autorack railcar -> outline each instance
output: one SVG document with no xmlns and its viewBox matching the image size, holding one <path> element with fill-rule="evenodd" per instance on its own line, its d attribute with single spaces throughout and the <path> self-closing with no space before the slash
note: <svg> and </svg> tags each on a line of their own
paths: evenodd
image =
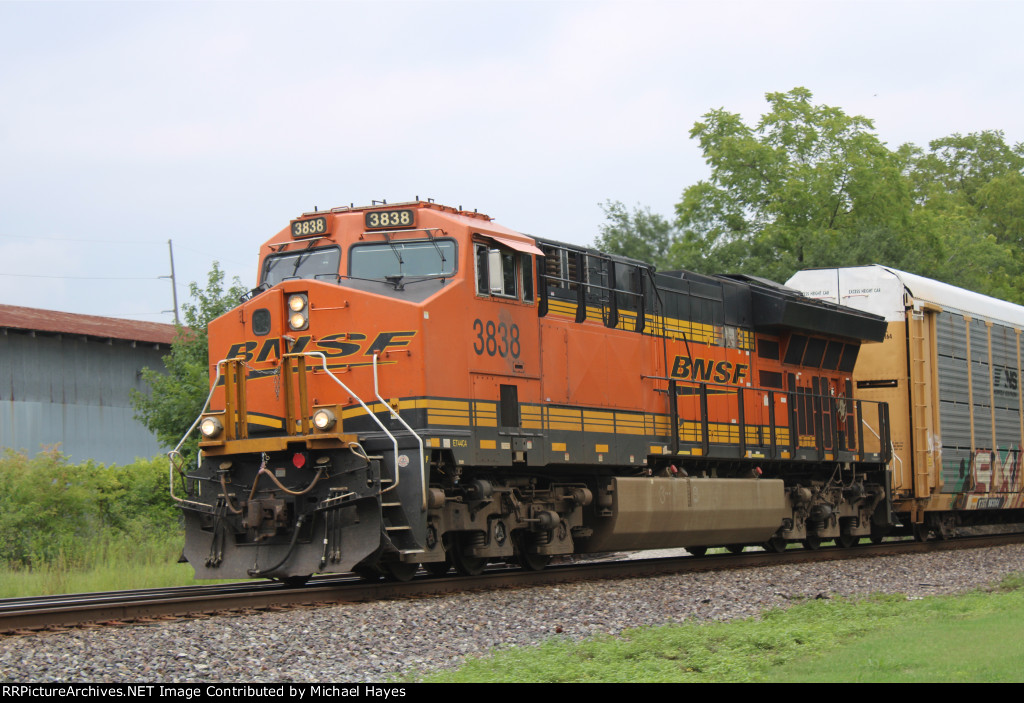
<svg viewBox="0 0 1024 703">
<path fill-rule="evenodd" d="M 884 316 L 888 326 L 883 343 L 864 348 L 854 374 L 857 395 L 889 404 L 892 421 L 894 509 L 901 524 L 910 527 L 918 538 L 952 538 L 966 528 L 1024 523 L 1024 474 L 1021 470 L 1021 450 L 1024 427 L 1021 378 L 1024 307 L 892 268 L 877 265 L 802 271 L 787 282 L 807 295 Z"/>
</svg>

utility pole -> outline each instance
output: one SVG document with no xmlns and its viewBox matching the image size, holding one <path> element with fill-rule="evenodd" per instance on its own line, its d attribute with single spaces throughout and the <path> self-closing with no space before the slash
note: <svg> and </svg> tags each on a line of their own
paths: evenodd
<svg viewBox="0 0 1024 703">
<path fill-rule="evenodd" d="M 173 300 L 173 311 L 176 325 L 180 325 L 176 287 L 173 253 L 172 240 L 168 239 L 168 243 L 170 258 L 170 266 L 171 272 L 169 276 L 161 276 L 158 278 L 167 278 L 171 279 Z M 173 312 L 168 310 L 162 312 Z"/>
</svg>

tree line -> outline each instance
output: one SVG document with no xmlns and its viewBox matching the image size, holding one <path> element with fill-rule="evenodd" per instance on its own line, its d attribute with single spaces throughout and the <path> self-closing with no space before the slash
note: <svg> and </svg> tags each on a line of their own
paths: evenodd
<svg viewBox="0 0 1024 703">
<path fill-rule="evenodd" d="M 617 200 L 604 203 L 606 219 L 593 246 L 600 250 L 653 263 L 660 270 L 687 269 L 703 273 L 745 273 L 783 282 L 799 269 L 879 263 L 1015 302 L 1024 304 L 1024 143 L 1008 144 L 1002 131 L 992 130 L 935 139 L 925 149 L 908 143 L 892 150 L 879 139 L 871 119 L 848 115 L 840 108 L 815 104 L 811 91 L 798 87 L 786 93 L 767 93 L 768 111 L 751 127 L 739 115 L 719 108 L 706 113 L 689 132 L 699 144 L 711 175 L 684 190 L 671 219 L 639 204 L 631 210 Z"/>
</svg>

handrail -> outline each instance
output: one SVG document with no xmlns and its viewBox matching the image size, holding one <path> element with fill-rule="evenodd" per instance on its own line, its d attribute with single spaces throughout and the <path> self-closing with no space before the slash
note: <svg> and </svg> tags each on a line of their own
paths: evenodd
<svg viewBox="0 0 1024 703">
<path fill-rule="evenodd" d="M 900 471 L 902 472 L 903 465 L 902 461 L 896 452 L 895 449 L 894 443 L 890 442 L 890 448 L 892 456 L 899 464 Z M 863 417 L 861 419 L 862 423 L 879 441 L 881 444 L 881 437 L 867 422 Z"/>
<path fill-rule="evenodd" d="M 775 434 L 775 397 L 779 395 L 791 395 L 791 391 L 752 386 L 748 387 L 668 376 L 642 374 L 640 378 L 668 382 L 668 389 L 656 389 L 656 392 L 667 393 L 670 401 L 669 418 L 672 434 L 678 434 L 683 420 L 673 406 L 679 402 L 678 389 L 688 388 L 693 390 L 691 398 L 700 403 L 700 435 L 696 442 L 701 444 L 705 455 L 708 450 L 710 436 L 708 406 L 708 389 L 719 388 L 736 392 L 735 410 L 739 415 L 739 423 L 732 423 L 737 429 L 739 446 L 743 449 L 746 443 L 746 429 L 756 425 L 748 425 L 744 407 L 747 393 L 761 393 L 769 398 L 769 446 L 773 452 L 778 446 Z M 849 450 L 849 445 L 839 441 L 839 427 L 834 424 L 827 430 L 818 424 L 823 415 L 839 416 L 837 402 L 841 398 L 831 394 L 806 392 L 799 389 L 802 397 L 817 400 L 817 409 L 813 412 L 815 439 L 815 445 L 820 455 L 825 449 L 840 450 Z M 878 408 L 884 407 L 884 402 L 856 400 L 857 414 L 875 437 L 879 440 L 879 449 L 883 456 L 886 442 L 892 455 L 896 457 L 894 446 L 891 441 L 881 437 L 865 420 L 860 411 L 861 403 L 868 403 Z M 801 448 L 796 432 L 796 418 L 781 427 L 790 429 L 790 439 L 787 446 L 792 450 Z M 758 434 L 757 446 L 765 446 L 763 436 Z M 902 462 L 897 455 L 897 460 L 902 468 Z M 887 420 L 879 418 L 884 425 Z"/>
<path fill-rule="evenodd" d="M 370 409 L 356 393 L 349 388 L 328 369 L 326 355 L 322 352 L 303 352 L 296 354 L 288 354 L 284 356 L 312 356 L 319 357 L 322 362 L 324 371 L 344 390 L 353 398 L 354 398 L 380 428 L 391 440 L 393 446 L 395 459 L 395 478 L 394 483 L 387 488 L 381 490 L 382 494 L 395 488 L 399 485 L 400 476 L 397 465 L 398 453 L 398 447 L 397 438 L 388 430 L 380 419 Z"/>
<path fill-rule="evenodd" d="M 221 359 L 216 364 L 216 375 L 202 409 L 196 419 L 174 449 L 168 452 L 169 462 L 169 485 L 171 498 L 180 504 L 188 504 L 204 510 L 211 506 L 179 497 L 174 493 L 173 476 L 176 469 L 184 476 L 183 472 L 175 463 L 175 457 L 181 457 L 180 449 L 199 423 L 208 409 L 214 392 L 218 386 L 222 375 L 221 366 L 235 359 Z M 326 355 L 321 352 L 301 352 L 282 355 L 282 360 L 287 357 L 298 358 L 307 356 L 317 357 L 321 360 L 324 371 L 347 393 L 356 400 L 391 441 L 394 450 L 395 462 L 395 479 L 393 484 L 381 490 L 381 494 L 397 487 L 400 481 L 400 475 L 397 464 L 398 454 L 398 444 L 397 439 L 354 391 L 347 386 L 328 369 Z M 425 473 L 423 439 L 416 433 L 399 417 L 405 427 L 417 437 L 421 449 L 420 453 L 421 471 Z M 423 505 L 426 509 L 426 482 L 424 477 L 423 488 Z M 374 378 L 376 391 L 376 354 L 374 360 Z M 385 401 L 385 406 L 390 407 Z"/>
<path fill-rule="evenodd" d="M 398 420 L 411 434 L 417 438 L 420 448 L 419 456 L 421 467 L 421 490 L 422 496 L 421 509 L 426 512 L 427 506 L 427 479 L 426 466 L 424 457 L 425 453 L 425 449 L 422 437 L 412 429 L 400 415 L 379 393 L 378 376 L 378 353 L 375 351 L 373 355 L 373 369 L 374 389 L 377 399 L 383 403 L 390 412 L 392 417 Z M 398 466 L 398 454 L 396 448 L 395 459 L 396 485 L 397 484 Z"/>
<path fill-rule="evenodd" d="M 196 506 L 206 510 L 211 506 L 177 497 L 174 493 L 173 480 L 173 472 L 177 468 L 184 478 L 184 474 L 179 468 L 175 466 L 175 457 L 181 457 L 180 450 L 182 446 L 195 428 L 199 423 L 209 406 L 213 394 L 219 383 L 221 376 L 221 365 L 232 360 L 228 359 L 222 359 L 216 363 L 216 376 L 200 413 L 174 449 L 168 452 L 169 464 L 169 472 L 170 494 L 173 500 L 178 502 Z"/>
</svg>

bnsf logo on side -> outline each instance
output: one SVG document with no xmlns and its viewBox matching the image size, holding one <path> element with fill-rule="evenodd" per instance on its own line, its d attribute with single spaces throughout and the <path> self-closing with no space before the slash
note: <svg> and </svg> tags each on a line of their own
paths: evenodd
<svg viewBox="0 0 1024 703">
<path fill-rule="evenodd" d="M 734 364 L 728 361 L 717 361 L 701 358 L 692 359 L 686 356 L 676 356 L 673 365 L 671 376 L 678 379 L 708 382 L 738 384 L 746 378 L 749 365 L 745 364 Z"/>
<path fill-rule="evenodd" d="M 408 346 L 415 335 L 416 331 L 400 331 L 398 332 L 381 332 L 368 344 L 364 344 L 367 339 L 366 334 L 356 333 L 340 333 L 329 335 L 315 341 L 308 335 L 298 337 L 290 349 L 291 353 L 300 353 L 308 351 L 322 352 L 328 359 L 345 357 L 357 355 L 361 350 L 365 356 L 371 356 L 375 352 L 379 354 L 386 350 Z M 260 345 L 255 341 L 248 341 L 235 344 L 231 346 L 225 358 L 244 356 L 245 361 L 263 362 L 272 358 L 279 359 L 281 355 L 281 338 L 268 338 Z"/>
</svg>

